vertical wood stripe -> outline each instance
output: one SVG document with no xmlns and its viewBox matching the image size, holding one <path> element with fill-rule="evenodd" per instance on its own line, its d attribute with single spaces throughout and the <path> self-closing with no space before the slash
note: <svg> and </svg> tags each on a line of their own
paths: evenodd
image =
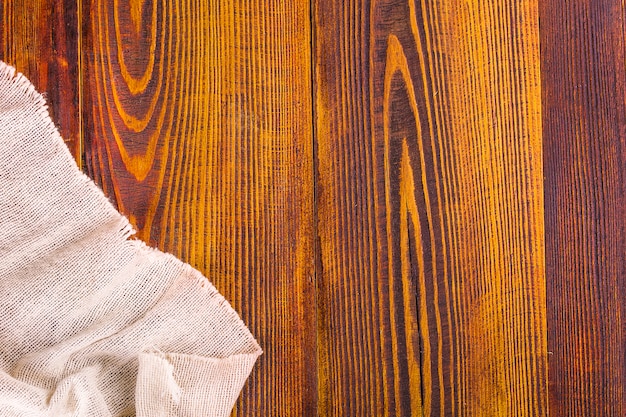
<svg viewBox="0 0 626 417">
<path fill-rule="evenodd" d="M 625 169 L 626 107 L 623 102 L 626 91 L 626 73 L 624 62 L 626 8 L 622 2 L 611 1 L 567 3 L 562 1 L 540 1 L 542 32 L 543 127 L 545 175 L 546 254 L 549 365 L 551 415 L 558 417 L 575 416 L 621 416 L 626 414 L 626 351 L 625 208 Z"/>
<path fill-rule="evenodd" d="M 79 105 L 81 85 L 80 81 L 79 30 L 78 2 L 74 0 L 3 0 L 0 4 L 0 60 L 5 61 L 27 76 L 39 92 L 45 92 L 49 105 L 49 111 L 63 138 L 80 166 L 82 166 L 82 110 Z"/>
<path fill-rule="evenodd" d="M 320 1 L 315 2 L 316 52 L 316 104 L 318 207 L 322 270 L 318 277 L 320 338 L 320 415 L 547 415 L 545 292 L 543 228 L 541 121 L 537 12 L 535 2 L 475 1 L 469 3 L 381 1 L 368 3 Z"/>
<path fill-rule="evenodd" d="M 139 237 L 177 255 L 206 274 L 242 316 L 265 350 L 236 407 L 235 415 L 310 415 L 315 413 L 315 373 L 309 370 L 315 363 L 314 223 L 313 200 L 309 6 L 308 2 L 160 0 L 131 2 L 92 0 L 85 17 L 88 56 L 85 73 L 86 122 L 89 127 L 86 142 L 87 168 L 139 230 Z"/>
</svg>

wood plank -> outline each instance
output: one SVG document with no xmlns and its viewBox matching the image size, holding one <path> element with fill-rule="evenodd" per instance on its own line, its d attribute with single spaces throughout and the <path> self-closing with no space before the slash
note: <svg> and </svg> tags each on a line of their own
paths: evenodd
<svg viewBox="0 0 626 417">
<path fill-rule="evenodd" d="M 236 407 L 234 415 L 316 415 L 315 365 L 314 218 L 310 33 L 310 4 L 306 1 L 216 1 L 196 2 L 181 0 L 166 2 L 135 0 L 128 2 L 93 1 L 84 3 L 86 36 L 85 109 L 86 126 L 85 145 L 88 170 L 138 229 L 140 238 L 178 256 L 207 275 L 245 319 L 264 351 Z"/>
<path fill-rule="evenodd" d="M 555 416 L 626 416 L 626 309 L 625 250 L 626 170 L 625 166 L 626 112 L 624 101 L 626 93 L 626 70 L 624 66 L 626 8 L 621 1 L 580 2 L 550 1 L 541 0 L 540 5 L 542 55 L 544 166 L 545 170 L 546 256 L 549 366 L 550 396 L 550 415 Z"/>
<path fill-rule="evenodd" d="M 538 15 L 536 2 L 524 0 L 407 2 L 390 0 L 371 2 L 317 0 L 314 7 L 318 210 L 322 269 L 318 281 L 319 381 L 320 415 L 353 416 L 388 415 L 547 416 L 547 390 L 541 120 Z"/>
<path fill-rule="evenodd" d="M 82 167 L 81 154 L 81 116 L 79 103 L 80 81 L 79 32 L 78 20 L 79 10 L 77 0 L 3 0 L 0 4 L 0 59 L 15 67 L 19 71 L 25 74 L 40 92 L 44 92 L 48 101 L 50 113 L 60 132 L 77 161 Z"/>
</svg>

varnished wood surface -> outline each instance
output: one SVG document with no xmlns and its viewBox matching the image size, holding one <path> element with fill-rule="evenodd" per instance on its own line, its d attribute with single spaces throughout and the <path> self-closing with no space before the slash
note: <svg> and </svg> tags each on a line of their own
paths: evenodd
<svg viewBox="0 0 626 417">
<path fill-rule="evenodd" d="M 545 165 L 545 190 L 547 303 L 551 415 L 557 417 L 582 416 L 626 416 L 626 352 L 625 207 L 626 107 L 624 101 L 626 90 L 624 4 L 615 0 L 572 3 L 559 1 L 541 1 L 544 157 Z"/>
<path fill-rule="evenodd" d="M 311 102 L 309 33 L 309 6 L 307 2 L 220 1 L 198 2 L 183 1 L 173 2 L 142 1 L 116 2 L 94 0 L 84 17 L 87 57 L 84 72 L 85 118 L 86 122 L 85 151 L 88 171 L 137 227 L 141 238 L 184 259 L 206 275 L 242 315 L 264 351 L 236 407 L 236 415 L 296 416 L 315 414 L 315 374 L 309 371 L 315 361 L 314 254 Z"/>
<path fill-rule="evenodd" d="M 617 1 L 571 3 L 540 1 L 314 1 L 68 0 L 58 1 L 10 0 L 0 3 L 0 58 L 16 66 L 47 94 L 54 119 L 78 161 L 136 226 L 139 238 L 177 255 L 206 274 L 242 315 L 264 350 L 232 414 L 244 416 L 545 416 L 616 416 L 624 413 L 624 215 L 624 99 L 623 9 Z"/>
<path fill-rule="evenodd" d="M 44 93 L 48 100 L 50 113 L 66 143 L 80 166 L 82 166 L 82 112 L 80 100 L 81 76 L 79 69 L 81 64 L 80 50 L 80 27 L 78 23 L 81 5 L 76 0 L 2 0 L 0 4 L 0 59 L 11 64 L 28 77 L 38 90 Z"/>
<path fill-rule="evenodd" d="M 500 1 L 468 3 L 384 1 L 362 3 L 319 0 L 316 4 L 316 126 L 318 149 L 318 212 L 323 272 L 318 276 L 320 339 L 320 415 L 464 416 L 547 416 L 545 289 L 543 239 L 540 81 L 536 5 L 529 1 L 513 2 Z"/>
</svg>

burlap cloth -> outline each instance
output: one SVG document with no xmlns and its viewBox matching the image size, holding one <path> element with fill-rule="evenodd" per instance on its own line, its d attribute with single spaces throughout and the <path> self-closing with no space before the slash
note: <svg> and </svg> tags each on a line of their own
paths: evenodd
<svg viewBox="0 0 626 417">
<path fill-rule="evenodd" d="M 127 219 L 116 211 L 97 186 L 79 170 L 48 114 L 44 100 L 25 77 L 0 61 L 0 416 L 228 416 L 261 350 L 239 316 L 208 280 L 190 266 L 137 240 L 128 239 L 134 232 Z"/>
</svg>

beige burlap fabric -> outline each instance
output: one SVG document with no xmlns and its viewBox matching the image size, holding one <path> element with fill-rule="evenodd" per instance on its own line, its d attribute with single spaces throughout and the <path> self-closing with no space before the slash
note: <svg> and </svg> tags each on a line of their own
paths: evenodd
<svg viewBox="0 0 626 417">
<path fill-rule="evenodd" d="M 12 67 L 0 62 L 0 416 L 203 416 L 225 416 L 229 414 L 261 350 L 251 334 L 232 307 L 200 273 L 177 259 L 129 238 L 133 231 L 126 218 L 117 212 L 94 183 L 79 170 L 49 116 L 43 99 L 23 75 L 17 74 Z"/>
</svg>

